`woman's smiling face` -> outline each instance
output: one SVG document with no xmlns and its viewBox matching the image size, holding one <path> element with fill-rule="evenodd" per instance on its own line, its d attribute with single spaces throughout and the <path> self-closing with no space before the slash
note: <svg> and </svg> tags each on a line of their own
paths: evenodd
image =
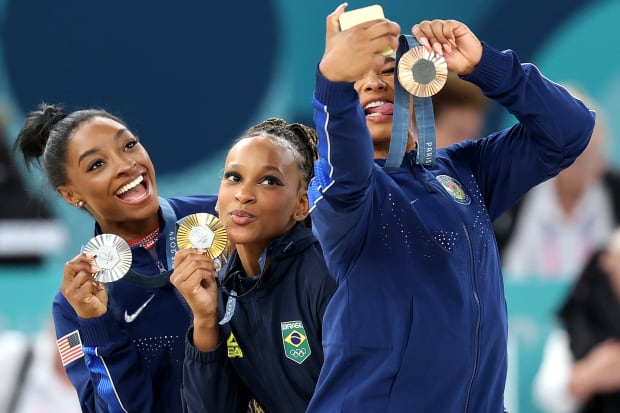
<svg viewBox="0 0 620 413">
<path fill-rule="evenodd" d="M 80 200 L 105 232 L 118 232 L 114 229 L 121 227 L 128 221 L 153 219 L 159 207 L 154 167 L 148 153 L 138 140 L 126 127 L 111 119 L 102 117 L 95 117 L 80 125 L 73 133 L 68 142 L 66 167 L 68 183 L 56 189 L 63 198 L 72 205 Z"/>
</svg>

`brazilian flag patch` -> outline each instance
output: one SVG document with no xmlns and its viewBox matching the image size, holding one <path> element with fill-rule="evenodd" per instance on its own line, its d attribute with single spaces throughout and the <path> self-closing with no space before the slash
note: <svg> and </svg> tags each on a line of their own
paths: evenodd
<svg viewBox="0 0 620 413">
<path fill-rule="evenodd" d="M 289 321 L 287 322 L 282 322 L 281 325 L 282 336 L 285 354 L 287 358 L 301 365 L 310 356 L 311 351 L 303 324 L 301 321 Z"/>
</svg>

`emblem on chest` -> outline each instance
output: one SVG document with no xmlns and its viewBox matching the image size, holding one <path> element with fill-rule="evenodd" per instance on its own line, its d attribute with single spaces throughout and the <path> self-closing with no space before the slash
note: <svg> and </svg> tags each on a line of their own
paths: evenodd
<svg viewBox="0 0 620 413">
<path fill-rule="evenodd" d="M 457 203 L 464 205 L 469 205 L 471 202 L 471 198 L 465 191 L 460 183 L 455 179 L 449 176 L 445 175 L 438 175 L 436 178 L 441 184 L 443 187 L 452 197 Z"/>
</svg>

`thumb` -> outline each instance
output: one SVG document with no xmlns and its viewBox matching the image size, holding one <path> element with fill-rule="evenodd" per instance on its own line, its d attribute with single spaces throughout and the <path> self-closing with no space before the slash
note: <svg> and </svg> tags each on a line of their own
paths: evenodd
<svg viewBox="0 0 620 413">
<path fill-rule="evenodd" d="M 346 7 L 348 7 L 348 3 L 344 2 L 337 7 L 332 13 L 328 15 L 327 20 L 327 35 L 332 34 L 340 31 L 339 17 L 345 12 Z"/>
</svg>

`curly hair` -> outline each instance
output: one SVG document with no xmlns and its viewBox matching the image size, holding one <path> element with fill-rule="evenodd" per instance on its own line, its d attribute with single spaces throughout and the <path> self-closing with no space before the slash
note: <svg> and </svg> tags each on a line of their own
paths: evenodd
<svg viewBox="0 0 620 413">
<path fill-rule="evenodd" d="M 243 139 L 261 135 L 267 136 L 290 149 L 303 175 L 306 186 L 314 176 L 314 161 L 318 158 L 317 145 L 318 140 L 316 131 L 312 128 L 300 123 L 288 123 L 284 120 L 279 118 L 270 118 L 248 129 L 243 136 L 238 139 L 235 143 Z"/>
</svg>

